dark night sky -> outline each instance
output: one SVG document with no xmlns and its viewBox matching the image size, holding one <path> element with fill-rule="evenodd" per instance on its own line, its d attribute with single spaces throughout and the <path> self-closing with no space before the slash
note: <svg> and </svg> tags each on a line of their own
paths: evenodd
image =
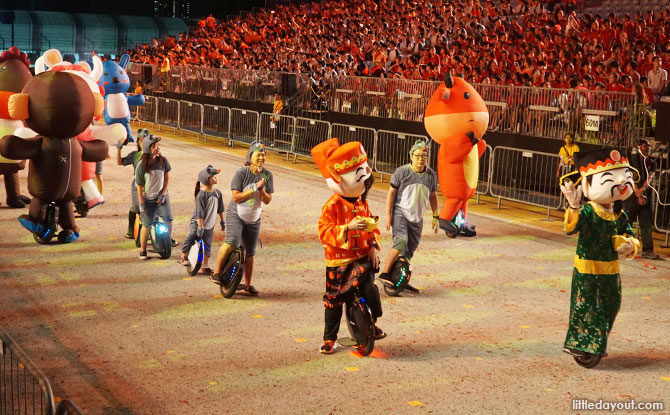
<svg viewBox="0 0 670 415">
<path fill-rule="evenodd" d="M 15 10 L 56 11 L 76 13 L 120 14 L 153 16 L 153 0 L 117 0 L 113 1 L 53 0 L 0 0 L 0 10 Z M 252 6 L 263 7 L 264 0 L 190 0 L 191 18 L 197 18 L 212 13 L 217 17 L 224 17 L 229 14 L 236 14 L 241 10 L 250 10 Z"/>
</svg>

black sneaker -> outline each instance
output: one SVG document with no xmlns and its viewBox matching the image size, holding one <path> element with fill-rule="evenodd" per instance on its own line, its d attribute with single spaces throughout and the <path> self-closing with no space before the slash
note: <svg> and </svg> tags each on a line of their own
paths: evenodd
<svg viewBox="0 0 670 415">
<path fill-rule="evenodd" d="M 409 284 L 407 284 L 404 289 L 405 290 L 414 293 L 420 293 L 420 290 L 416 288 Z"/>
<path fill-rule="evenodd" d="M 321 347 L 320 348 L 320 353 L 325 354 L 332 354 L 337 348 L 337 344 L 335 341 L 329 340 L 325 340 Z"/>
<path fill-rule="evenodd" d="M 178 245 L 178 241 L 174 239 L 171 239 L 172 248 L 173 247 L 177 247 Z"/>
<path fill-rule="evenodd" d="M 660 255 L 652 251 L 646 251 L 648 252 L 643 252 L 641 255 L 642 258 L 647 259 L 656 260 L 660 260 L 662 259 Z"/>
<path fill-rule="evenodd" d="M 578 357 L 585 357 L 589 354 L 580 350 L 567 348 L 568 347 L 565 347 L 561 350 L 564 352 L 573 356 Z"/>
<path fill-rule="evenodd" d="M 391 277 L 390 273 L 380 273 L 378 277 L 384 285 L 391 287 L 395 285 L 391 279 Z"/>
<path fill-rule="evenodd" d="M 148 258 L 147 251 L 141 251 L 139 255 L 140 260 L 148 260 Z"/>
<path fill-rule="evenodd" d="M 213 282 L 218 285 L 222 285 L 221 278 L 221 274 L 219 273 L 213 273 L 209 275 L 209 279 Z"/>
<path fill-rule="evenodd" d="M 385 338 L 386 336 L 387 338 L 387 333 L 385 333 L 382 329 L 375 325 L 375 340 L 380 340 Z"/>
</svg>

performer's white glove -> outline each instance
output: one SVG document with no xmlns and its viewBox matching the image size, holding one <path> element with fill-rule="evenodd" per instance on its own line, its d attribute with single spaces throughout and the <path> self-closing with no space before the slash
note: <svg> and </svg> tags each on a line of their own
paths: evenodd
<svg viewBox="0 0 670 415">
<path fill-rule="evenodd" d="M 629 258 L 634 251 L 635 250 L 634 245 L 629 241 L 627 241 L 617 248 L 617 252 L 625 258 L 623 259 L 629 259 Z"/>
<path fill-rule="evenodd" d="M 566 198 L 570 206 L 575 209 L 579 208 L 581 202 L 582 196 L 582 191 L 581 186 L 576 187 L 571 181 L 567 181 L 559 187 Z"/>
</svg>

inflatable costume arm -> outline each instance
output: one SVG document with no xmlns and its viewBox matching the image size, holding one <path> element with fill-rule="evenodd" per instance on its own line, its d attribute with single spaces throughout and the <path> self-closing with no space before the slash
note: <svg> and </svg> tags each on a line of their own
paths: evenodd
<svg viewBox="0 0 670 415">
<path fill-rule="evenodd" d="M 86 142 L 78 141 L 82 147 L 82 160 L 88 162 L 96 162 L 103 161 L 106 159 L 108 152 L 108 144 L 101 140 L 92 140 Z"/>
<path fill-rule="evenodd" d="M 145 104 L 145 99 L 144 95 L 132 95 L 130 96 L 126 96 L 127 98 L 127 102 L 129 106 L 140 106 Z"/>
<path fill-rule="evenodd" d="M 0 139 L 0 155 L 6 158 L 14 160 L 34 159 L 38 157 L 40 153 L 43 138 L 39 137 L 26 139 L 13 135 L 9 135 Z"/>
<path fill-rule="evenodd" d="M 482 157 L 486 150 L 486 145 L 487 145 L 484 139 L 480 139 L 477 143 L 478 149 L 478 157 Z"/>
</svg>

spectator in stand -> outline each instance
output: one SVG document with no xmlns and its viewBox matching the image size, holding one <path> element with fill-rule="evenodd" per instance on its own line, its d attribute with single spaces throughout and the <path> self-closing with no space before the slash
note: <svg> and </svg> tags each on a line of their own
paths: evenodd
<svg viewBox="0 0 670 415">
<path fill-rule="evenodd" d="M 668 75 L 666 71 L 660 67 L 662 62 L 660 57 L 657 56 L 652 59 L 653 69 L 648 72 L 647 76 L 650 87 L 653 93 L 655 102 L 659 101 L 660 97 L 665 91 L 668 81 Z"/>
</svg>

